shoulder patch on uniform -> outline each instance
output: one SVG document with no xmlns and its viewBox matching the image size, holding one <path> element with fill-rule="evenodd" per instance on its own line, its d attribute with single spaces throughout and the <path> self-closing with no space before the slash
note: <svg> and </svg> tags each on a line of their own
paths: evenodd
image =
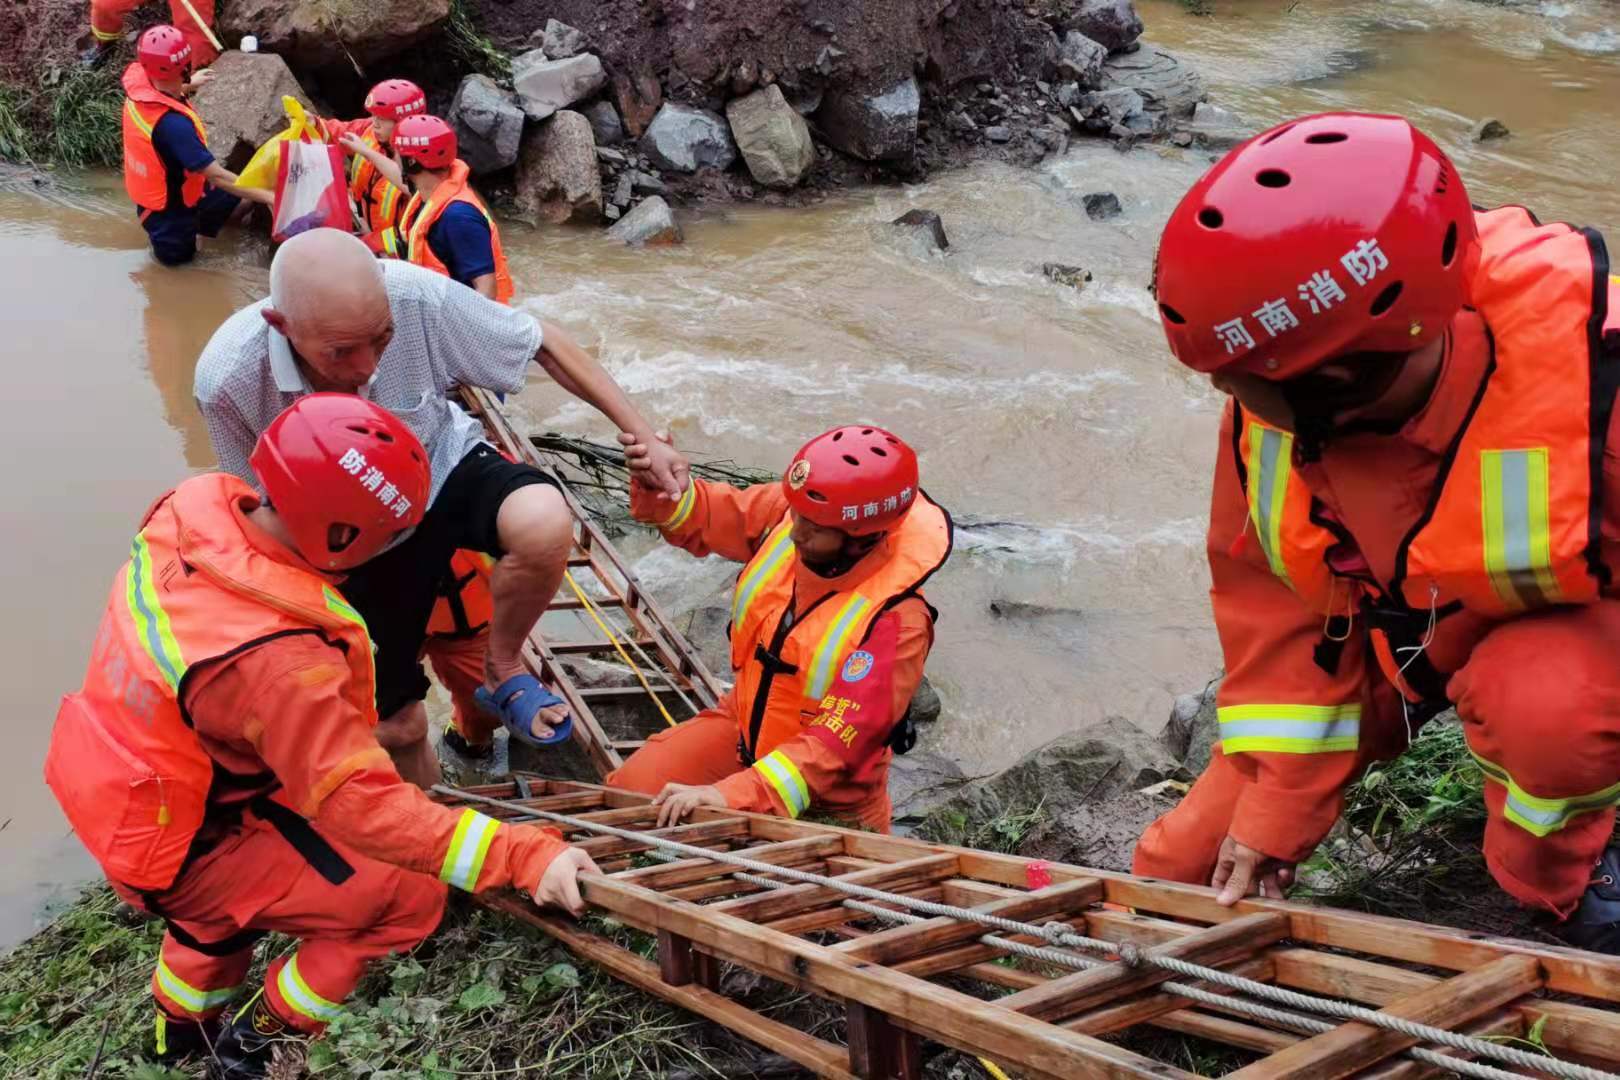
<svg viewBox="0 0 1620 1080">
<path fill-rule="evenodd" d="M 841 676 L 842 680 L 848 683 L 858 682 L 865 678 L 872 670 L 875 662 L 872 653 L 864 650 L 857 650 L 849 655 L 842 669 Z"/>
</svg>

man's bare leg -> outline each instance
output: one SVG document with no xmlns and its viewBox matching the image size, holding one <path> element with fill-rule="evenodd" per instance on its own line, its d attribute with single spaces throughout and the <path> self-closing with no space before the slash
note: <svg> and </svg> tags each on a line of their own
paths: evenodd
<svg viewBox="0 0 1620 1080">
<path fill-rule="evenodd" d="M 425 702 L 417 701 L 401 708 L 388 717 L 380 720 L 376 729 L 376 740 L 389 754 L 397 770 L 403 779 L 425 790 L 429 789 L 442 778 L 439 761 L 428 737 L 429 725 Z"/>
<path fill-rule="evenodd" d="M 562 493 L 549 484 L 532 484 L 513 491 L 502 503 L 497 516 L 498 539 L 505 554 L 496 564 L 491 575 L 493 610 L 485 668 L 486 685 L 492 690 L 511 677 L 525 671 L 521 658 L 522 645 L 561 585 L 573 539 L 573 521 Z M 556 706 L 539 712 L 534 722 L 547 728 L 534 734 L 546 738 L 550 727 L 567 715 L 567 706 Z"/>
</svg>

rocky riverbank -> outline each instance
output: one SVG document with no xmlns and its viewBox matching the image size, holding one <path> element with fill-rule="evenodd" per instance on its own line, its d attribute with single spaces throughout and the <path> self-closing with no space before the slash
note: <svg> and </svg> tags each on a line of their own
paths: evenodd
<svg viewBox="0 0 1620 1080">
<path fill-rule="evenodd" d="M 226 52 L 215 65 L 217 81 L 198 96 L 215 152 L 234 168 L 281 125 L 280 96 L 290 93 L 326 115 L 357 115 L 367 85 L 397 74 L 424 84 L 432 107 L 456 125 L 465 157 L 484 186 L 516 217 L 534 223 L 613 223 L 649 199 L 651 223 L 623 231 L 630 242 L 678 240 L 658 202 L 740 201 L 801 202 L 843 185 L 923 178 L 936 170 L 987 157 L 1028 165 L 1065 150 L 1072 138 L 1193 141 L 1193 115 L 1205 95 L 1200 77 L 1172 55 L 1143 40 L 1144 26 L 1130 0 L 836 0 L 808 8 L 785 0 L 722 0 L 648 5 L 637 0 L 417 0 L 364 4 L 325 0 L 221 0 L 217 29 L 228 47 L 253 34 L 260 53 Z M 47 139 L 7 138 L 7 117 L 21 132 L 59 118 L 56 86 L 81 81 L 72 54 L 84 15 L 79 2 L 40 0 L 26 17 L 15 4 L 0 9 L 0 37 L 19 44 L 0 64 L 0 157 L 48 156 Z M 105 72 L 94 83 L 104 95 L 117 92 Z M 91 156 L 109 157 L 117 142 L 104 139 Z"/>
</svg>

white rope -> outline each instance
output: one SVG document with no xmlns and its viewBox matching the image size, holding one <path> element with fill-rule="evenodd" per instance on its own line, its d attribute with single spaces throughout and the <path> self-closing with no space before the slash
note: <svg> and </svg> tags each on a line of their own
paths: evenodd
<svg viewBox="0 0 1620 1080">
<path fill-rule="evenodd" d="M 689 857 L 734 866 L 909 909 L 920 914 L 971 922 L 1012 934 L 1045 939 L 1048 944 L 1116 955 L 1130 968 L 1144 963 L 1292 1008 L 1334 1016 L 1390 1030 L 1420 1041 L 1433 1043 L 1569 1080 L 1620 1080 L 1617 1075 L 1416 1022 L 1341 1001 L 1299 993 L 1216 969 L 1143 950 L 1134 945 L 1077 935 L 1064 923 L 1056 920 L 1037 925 L 969 909 L 893 893 L 793 868 L 760 862 L 737 854 L 703 848 L 617 827 L 463 791 L 440 784 L 433 789 L 442 794 L 564 824 L 574 829 L 615 836 Z M 1445 1067 L 1460 1071 L 1467 1063 L 1443 1058 Z M 1072 957 L 1054 962 L 1073 967 Z M 1197 988 L 1181 986 L 1176 993 Z"/>
</svg>

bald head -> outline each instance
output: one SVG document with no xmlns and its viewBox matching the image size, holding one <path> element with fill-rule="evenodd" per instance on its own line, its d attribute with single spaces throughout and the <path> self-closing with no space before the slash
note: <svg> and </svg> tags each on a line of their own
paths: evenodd
<svg viewBox="0 0 1620 1080">
<path fill-rule="evenodd" d="M 270 305 L 262 311 L 265 321 L 288 338 L 314 389 L 355 392 L 369 380 L 392 334 L 392 319 L 381 267 L 364 243 L 350 234 L 320 227 L 291 238 L 277 252 L 270 267 Z"/>
</svg>

